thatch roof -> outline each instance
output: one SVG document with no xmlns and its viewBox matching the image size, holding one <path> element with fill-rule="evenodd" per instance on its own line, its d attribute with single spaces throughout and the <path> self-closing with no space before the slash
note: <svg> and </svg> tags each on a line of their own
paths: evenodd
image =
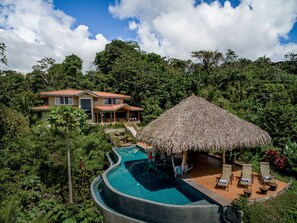
<svg viewBox="0 0 297 223">
<path fill-rule="evenodd" d="M 253 124 L 243 120 L 227 111 L 215 105 L 200 97 L 194 96 L 190 96 L 182 101 L 177 105 L 163 113 L 160 117 L 148 124 L 137 136 L 137 140 L 147 143 L 158 149 L 163 150 L 170 151 L 174 153 L 178 153 L 184 150 L 206 151 L 218 149 L 221 150 L 230 150 L 241 147 L 255 147 L 261 145 L 268 144 L 271 140 L 269 134 Z"/>
</svg>

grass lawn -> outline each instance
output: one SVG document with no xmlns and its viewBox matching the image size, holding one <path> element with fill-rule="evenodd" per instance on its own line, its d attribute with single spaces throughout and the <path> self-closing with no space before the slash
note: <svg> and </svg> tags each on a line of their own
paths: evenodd
<svg viewBox="0 0 297 223">
<path fill-rule="evenodd" d="M 297 222 L 297 180 L 293 179 L 292 183 L 292 187 L 286 192 L 270 200 L 264 202 L 249 206 L 243 205 L 242 208 L 244 212 L 244 222 L 259 223 L 268 223 L 266 222 L 273 223 L 293 223 Z"/>
</svg>

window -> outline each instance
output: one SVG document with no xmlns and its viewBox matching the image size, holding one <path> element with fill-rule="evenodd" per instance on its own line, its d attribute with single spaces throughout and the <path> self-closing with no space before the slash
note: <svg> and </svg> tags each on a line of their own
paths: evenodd
<svg viewBox="0 0 297 223">
<path fill-rule="evenodd" d="M 105 105 L 110 104 L 108 105 L 116 104 L 120 104 L 120 99 L 112 98 L 106 98 L 105 100 L 104 98 L 104 103 Z"/>
<path fill-rule="evenodd" d="M 99 100 L 98 99 L 97 97 L 94 97 L 94 100 L 95 102 Z"/>
<path fill-rule="evenodd" d="M 44 105 L 48 105 L 48 98 L 45 98 L 44 101 Z"/>
<path fill-rule="evenodd" d="M 71 105 L 73 104 L 73 100 L 72 97 L 56 97 L 55 100 L 55 104 L 58 105 Z"/>
</svg>

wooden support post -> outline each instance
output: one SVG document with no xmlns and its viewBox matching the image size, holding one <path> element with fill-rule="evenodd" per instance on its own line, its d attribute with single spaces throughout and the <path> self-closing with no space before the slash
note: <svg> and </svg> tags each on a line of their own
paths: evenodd
<svg viewBox="0 0 297 223">
<path fill-rule="evenodd" d="M 186 169 L 187 169 L 187 151 L 185 150 L 183 151 L 182 166 L 183 170 Z"/>
<path fill-rule="evenodd" d="M 103 123 L 103 112 L 100 112 L 101 120 L 102 125 Z"/>
<path fill-rule="evenodd" d="M 116 122 L 116 111 L 114 111 L 114 122 Z"/>
<path fill-rule="evenodd" d="M 222 156 L 222 164 L 225 164 L 225 151 L 223 151 Z"/>
<path fill-rule="evenodd" d="M 130 111 L 128 110 L 127 112 L 128 116 L 127 117 L 129 123 L 130 120 Z"/>
<path fill-rule="evenodd" d="M 140 112 L 138 110 L 138 121 L 140 121 Z"/>
</svg>

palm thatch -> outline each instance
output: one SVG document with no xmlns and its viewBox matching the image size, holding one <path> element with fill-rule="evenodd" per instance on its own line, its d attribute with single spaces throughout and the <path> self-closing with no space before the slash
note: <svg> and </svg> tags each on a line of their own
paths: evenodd
<svg viewBox="0 0 297 223">
<path fill-rule="evenodd" d="M 215 105 L 200 97 L 194 96 L 190 96 L 182 101 L 177 105 L 163 113 L 160 117 L 148 124 L 137 136 L 137 140 L 147 143 L 158 149 L 163 150 L 170 151 L 174 153 L 179 153 L 188 150 L 201 151 L 220 150 L 224 151 L 242 147 L 255 147 L 261 145 L 268 144 L 271 140 L 269 134 L 253 124 L 243 120 L 227 111 Z"/>
</svg>

